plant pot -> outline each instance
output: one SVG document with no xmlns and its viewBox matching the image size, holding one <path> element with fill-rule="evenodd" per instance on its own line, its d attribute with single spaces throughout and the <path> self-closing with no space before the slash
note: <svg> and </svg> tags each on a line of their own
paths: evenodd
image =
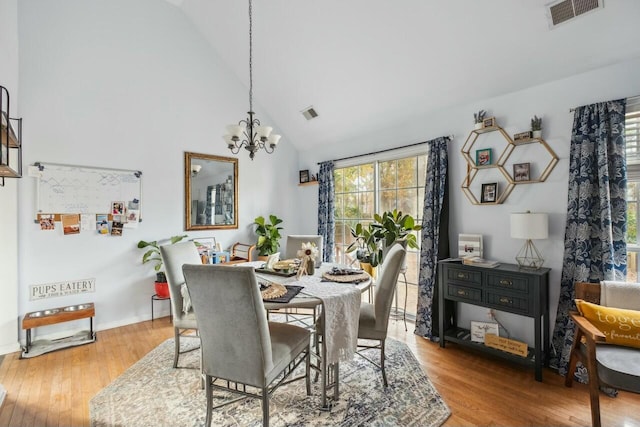
<svg viewBox="0 0 640 427">
<path fill-rule="evenodd" d="M 161 298 L 169 298 L 170 296 L 169 291 L 169 287 L 167 282 L 160 282 L 156 281 L 155 284 L 155 291 L 157 296 Z"/>
<path fill-rule="evenodd" d="M 540 130 L 533 130 L 533 138 L 541 138 L 542 136 L 542 131 Z"/>
<path fill-rule="evenodd" d="M 483 122 L 478 122 L 480 123 L 475 123 L 474 127 L 477 131 L 478 130 L 483 128 Z"/>
<path fill-rule="evenodd" d="M 364 262 L 360 261 L 360 268 L 367 273 L 374 279 L 376 278 L 377 274 L 377 267 L 374 267 L 369 263 Z"/>
</svg>

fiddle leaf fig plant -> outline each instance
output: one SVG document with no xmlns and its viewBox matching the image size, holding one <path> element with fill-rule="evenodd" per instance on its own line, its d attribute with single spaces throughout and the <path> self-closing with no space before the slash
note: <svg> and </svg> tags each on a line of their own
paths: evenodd
<svg viewBox="0 0 640 427">
<path fill-rule="evenodd" d="M 160 246 L 158 241 L 154 241 L 148 242 L 141 239 L 136 246 L 140 249 L 147 249 L 142 258 L 142 264 L 154 263 L 154 269 L 156 272 L 156 282 L 166 282 L 166 276 L 163 270 L 162 272 L 163 263 L 159 247 Z M 179 242 L 188 237 L 186 234 L 184 235 L 180 235 L 172 236 L 169 240 L 170 244 L 174 244 Z"/>
<path fill-rule="evenodd" d="M 385 211 L 382 215 L 376 214 L 374 216 L 375 222 L 373 226 L 381 229 L 386 247 L 389 247 L 399 240 L 406 240 L 407 246 L 414 249 L 418 249 L 417 239 L 415 234 L 410 232 L 421 230 L 421 225 L 416 224 L 415 220 L 411 215 L 407 214 L 403 215 L 402 211 L 395 209 L 392 211 Z"/>
<path fill-rule="evenodd" d="M 355 227 L 351 227 L 351 233 L 355 240 L 347 247 L 346 252 L 348 253 L 356 251 L 356 256 L 359 261 L 370 264 L 372 267 L 376 267 L 382 262 L 383 254 L 382 248 L 380 243 L 383 238 L 383 234 L 380 228 L 370 224 L 364 227 L 361 223 L 357 223 Z"/>
<path fill-rule="evenodd" d="M 255 231 L 258 236 L 256 247 L 259 256 L 266 256 L 271 255 L 277 252 L 280 245 L 281 236 L 280 231 L 284 228 L 277 226 L 283 222 L 283 220 L 274 215 L 269 215 L 269 222 L 267 222 L 263 216 L 259 216 L 254 219 L 254 224 L 257 226 Z"/>
</svg>

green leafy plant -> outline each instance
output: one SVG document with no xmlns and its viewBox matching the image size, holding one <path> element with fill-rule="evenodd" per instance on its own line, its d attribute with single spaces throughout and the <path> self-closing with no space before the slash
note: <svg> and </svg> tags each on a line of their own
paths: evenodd
<svg viewBox="0 0 640 427">
<path fill-rule="evenodd" d="M 382 262 L 383 254 L 381 242 L 384 237 L 384 235 L 380 227 L 375 227 L 372 223 L 365 226 L 358 222 L 355 227 L 351 227 L 351 233 L 355 240 L 347 247 L 346 252 L 348 253 L 356 251 L 356 256 L 359 261 L 370 264 L 374 268 Z"/>
<path fill-rule="evenodd" d="M 474 113 L 474 123 L 482 123 L 486 114 L 486 112 L 487 111 L 483 110 L 478 111 L 480 112 Z"/>
<path fill-rule="evenodd" d="M 163 270 L 162 272 L 163 263 L 159 247 L 160 245 L 158 241 L 154 241 L 148 242 L 141 239 L 136 246 L 140 249 L 147 249 L 142 258 L 142 264 L 154 263 L 154 269 L 156 272 L 156 282 L 166 282 L 166 276 Z M 187 235 L 177 235 L 171 237 L 169 240 L 170 244 L 174 244 L 179 242 L 188 237 Z"/>
<path fill-rule="evenodd" d="M 407 214 L 403 215 L 402 211 L 395 209 L 392 211 L 385 211 L 382 215 L 376 214 L 374 216 L 375 222 L 372 226 L 380 229 L 383 235 L 385 247 L 389 247 L 399 240 L 406 240 L 407 246 L 414 249 L 418 249 L 417 239 L 415 234 L 410 232 L 421 230 L 421 225 L 416 224 L 415 220 L 411 215 Z"/>
<path fill-rule="evenodd" d="M 258 236 L 256 247 L 259 256 L 267 256 L 276 253 L 280 245 L 281 236 L 280 231 L 284 228 L 277 226 L 283 222 L 283 220 L 274 215 L 269 215 L 269 222 L 268 224 L 263 216 L 259 216 L 255 218 L 254 223 L 257 226 L 255 231 Z"/>
<path fill-rule="evenodd" d="M 538 117 L 534 115 L 534 118 L 531 119 L 531 129 L 532 131 L 541 130 L 542 120 L 542 118 L 538 118 Z"/>
</svg>

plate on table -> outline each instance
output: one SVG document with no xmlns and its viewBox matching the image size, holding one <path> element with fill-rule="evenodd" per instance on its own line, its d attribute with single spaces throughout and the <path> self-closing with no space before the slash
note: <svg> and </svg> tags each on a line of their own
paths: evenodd
<svg viewBox="0 0 640 427">
<path fill-rule="evenodd" d="M 289 271 L 282 270 L 278 270 L 263 268 L 257 268 L 256 267 L 255 272 L 286 277 L 291 277 L 296 275 L 298 271 L 294 270 L 287 270 Z"/>
</svg>

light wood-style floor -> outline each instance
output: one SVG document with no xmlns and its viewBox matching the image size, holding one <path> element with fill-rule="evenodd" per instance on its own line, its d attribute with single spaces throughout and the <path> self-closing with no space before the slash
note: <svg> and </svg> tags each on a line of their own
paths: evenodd
<svg viewBox="0 0 640 427">
<path fill-rule="evenodd" d="M 590 426 L 588 387 L 577 383 L 571 389 L 564 387 L 563 378 L 550 370 L 545 370 L 543 382 L 535 382 L 532 369 L 513 364 L 449 344 L 445 349 L 412 334 L 412 323 L 406 333 L 402 321 L 391 321 L 389 335 L 408 344 L 452 412 L 445 426 L 468 426 L 472 425 L 493 426 Z M 116 378 L 126 369 L 166 339 L 174 336 L 168 317 L 99 332 L 97 342 L 28 359 L 19 359 L 19 353 L 7 355 L 0 366 L 0 383 L 6 388 L 8 393 L 0 413 L 0 426 L 89 426 L 88 403 L 92 396 Z M 640 395 L 622 392 L 614 399 L 601 395 L 602 426 L 640 426 Z"/>
</svg>

